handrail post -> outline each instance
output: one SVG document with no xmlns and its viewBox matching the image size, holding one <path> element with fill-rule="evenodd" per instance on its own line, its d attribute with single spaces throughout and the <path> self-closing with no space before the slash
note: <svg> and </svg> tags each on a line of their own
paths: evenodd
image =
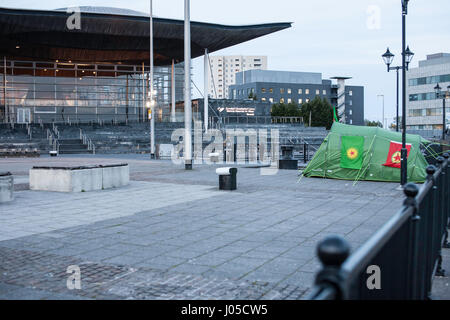
<svg viewBox="0 0 450 320">
<path fill-rule="evenodd" d="M 445 214 L 444 209 L 444 203 L 445 197 L 443 192 L 445 191 L 443 187 L 446 178 L 444 170 L 444 165 L 446 165 L 445 160 L 442 156 L 438 156 L 437 161 L 438 165 L 441 171 L 441 174 L 435 182 L 439 184 L 438 188 L 441 187 L 440 193 L 441 197 L 439 197 L 438 201 L 439 203 L 437 212 L 438 216 L 436 219 L 438 219 L 438 226 L 437 230 L 439 238 L 438 247 L 438 262 L 436 272 L 436 276 L 445 277 L 445 271 L 442 267 L 442 247 L 443 243 L 441 242 L 443 238 L 442 239 L 441 233 L 443 230 L 443 228 L 447 229 L 447 223 L 444 219 L 443 215 Z"/>
<path fill-rule="evenodd" d="M 449 233 L 448 230 L 450 227 L 450 212 L 449 214 L 450 208 L 450 169 L 449 171 L 450 163 L 450 159 L 449 161 L 450 156 L 447 152 L 443 154 L 443 156 L 446 160 L 447 164 L 446 171 L 446 176 L 444 182 L 446 186 L 445 189 L 446 187 L 445 203 L 444 212 L 446 212 L 445 223 L 448 226 L 445 230 L 446 235 L 443 246 L 445 248 L 450 249 L 450 242 L 448 241 L 448 237 Z"/>
<path fill-rule="evenodd" d="M 339 236 L 329 236 L 320 242 L 317 247 L 317 254 L 322 264 L 322 268 L 316 276 L 315 283 L 316 286 L 324 288 L 329 287 L 333 288 L 336 292 L 335 299 L 340 300 L 348 298 L 348 293 L 344 284 L 345 280 L 342 275 L 341 270 L 341 266 L 350 254 L 350 245 L 345 239 Z"/>
<path fill-rule="evenodd" d="M 418 265 L 418 258 L 419 250 L 418 252 L 419 238 L 419 222 L 421 218 L 418 214 L 418 205 L 415 197 L 419 194 L 419 189 L 417 185 L 413 183 L 407 183 L 404 188 L 404 193 L 406 196 L 404 203 L 405 208 L 412 207 L 414 211 L 411 217 L 411 226 L 409 250 L 410 260 L 411 264 L 409 266 L 408 272 L 410 272 L 408 279 L 409 279 L 408 296 L 412 299 L 418 299 L 419 297 Z"/>
</svg>

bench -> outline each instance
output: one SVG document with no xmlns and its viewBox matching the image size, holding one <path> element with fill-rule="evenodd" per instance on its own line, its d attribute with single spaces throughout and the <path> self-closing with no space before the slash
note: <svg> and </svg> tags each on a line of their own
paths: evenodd
<svg viewBox="0 0 450 320">
<path fill-rule="evenodd" d="M 3 203 L 8 202 L 13 200 L 14 182 L 13 175 L 9 172 L 0 172 L 0 203 Z"/>
<path fill-rule="evenodd" d="M 237 168 L 229 167 L 223 167 L 225 168 L 220 168 L 216 169 L 216 174 L 219 175 L 219 190 L 225 190 L 229 191 L 238 189 L 237 188 Z"/>
<path fill-rule="evenodd" d="M 74 167 L 67 166 L 53 167 L 33 167 L 30 171 L 30 190 L 62 192 L 84 192 L 107 189 L 125 186 L 129 184 L 129 168 L 128 164 L 113 164 L 111 165 L 98 165 Z"/>
</svg>

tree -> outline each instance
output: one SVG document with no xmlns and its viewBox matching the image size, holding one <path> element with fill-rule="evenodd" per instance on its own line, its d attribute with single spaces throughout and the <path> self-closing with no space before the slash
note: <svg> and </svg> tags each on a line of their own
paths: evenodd
<svg viewBox="0 0 450 320">
<path fill-rule="evenodd" d="M 292 102 L 288 104 L 283 103 L 279 103 L 272 105 L 271 116 L 274 117 L 301 117 L 300 110 L 299 106 L 295 103 Z"/>
<path fill-rule="evenodd" d="M 366 119 L 365 121 L 365 125 L 371 127 L 378 127 L 382 128 L 383 126 L 381 122 L 379 121 L 373 121 Z"/>
<path fill-rule="evenodd" d="M 327 99 L 316 96 L 312 101 L 302 104 L 300 111 L 300 116 L 302 116 L 305 124 L 309 123 L 310 115 L 311 117 L 311 127 L 326 127 L 328 131 L 333 124 L 333 120 L 334 114 L 332 106 Z"/>
</svg>

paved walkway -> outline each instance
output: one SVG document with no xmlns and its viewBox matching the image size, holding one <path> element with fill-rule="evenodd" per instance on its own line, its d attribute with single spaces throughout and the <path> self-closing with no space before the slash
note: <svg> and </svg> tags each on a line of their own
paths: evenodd
<svg viewBox="0 0 450 320">
<path fill-rule="evenodd" d="M 403 198 L 396 184 L 361 182 L 354 186 L 352 182 L 317 179 L 299 179 L 296 171 L 280 171 L 275 175 L 261 175 L 260 169 L 240 168 L 238 174 L 238 190 L 233 192 L 219 191 L 215 168 L 210 166 L 198 166 L 191 172 L 163 161 L 149 161 L 140 156 L 86 156 L 31 159 L 0 159 L 0 171 L 12 171 L 18 178 L 15 202 L 0 206 L 0 298 L 47 299 L 299 299 L 305 296 L 319 267 L 315 252 L 317 242 L 330 234 L 342 234 L 356 248 L 371 236 L 375 230 L 385 223 L 400 206 Z M 37 164 L 55 165 L 63 163 L 77 165 L 97 163 L 128 162 L 130 166 L 132 181 L 128 187 L 117 189 L 75 194 L 29 191 L 26 184 L 28 169 Z M 66 268 L 71 265 L 78 265 L 81 269 L 82 290 L 68 290 Z"/>
</svg>

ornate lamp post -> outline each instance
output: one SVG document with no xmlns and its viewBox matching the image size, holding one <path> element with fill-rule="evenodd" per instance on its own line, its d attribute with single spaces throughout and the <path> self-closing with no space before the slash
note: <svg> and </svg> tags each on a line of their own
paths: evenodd
<svg viewBox="0 0 450 320">
<path fill-rule="evenodd" d="M 445 140 L 446 136 L 446 104 L 445 106 L 446 99 L 450 97 L 450 84 L 447 88 L 447 91 L 441 91 L 442 88 L 440 87 L 439 82 L 434 89 L 436 94 L 436 97 L 437 99 L 441 99 L 442 97 L 443 105 L 443 123 L 442 140 Z"/>
<path fill-rule="evenodd" d="M 397 83 L 397 89 L 396 110 L 396 130 L 398 133 L 399 129 L 399 70 L 403 69 L 402 68 L 401 66 L 391 66 L 392 63 L 394 59 L 395 55 L 390 52 L 389 48 L 387 48 L 387 50 L 382 56 L 382 57 L 384 61 L 387 66 L 387 71 L 389 72 L 393 70 L 397 71 L 396 72 L 397 80 L 396 85 Z M 414 55 L 414 53 L 410 51 L 409 47 L 408 45 L 406 52 L 407 57 L 406 59 L 407 67 L 407 71 L 408 69 L 409 63 L 411 62 Z"/>
<path fill-rule="evenodd" d="M 387 49 L 386 53 L 382 55 L 383 59 L 386 64 L 388 68 L 388 72 L 391 70 L 396 70 L 398 75 L 398 70 L 402 70 L 402 138 L 401 161 L 401 185 L 404 186 L 407 182 L 407 160 L 406 137 L 406 105 L 407 101 L 406 92 L 406 71 L 408 70 L 408 66 L 412 59 L 415 54 L 409 49 L 409 45 L 406 49 L 406 16 L 408 13 L 408 6 L 409 0 L 402 0 L 402 65 L 397 67 L 390 67 L 394 59 L 394 55 Z M 398 102 L 397 105 L 397 132 L 398 130 L 398 122 L 399 118 L 398 113 Z M 397 81 L 397 94 L 398 92 L 398 79 Z"/>
</svg>

